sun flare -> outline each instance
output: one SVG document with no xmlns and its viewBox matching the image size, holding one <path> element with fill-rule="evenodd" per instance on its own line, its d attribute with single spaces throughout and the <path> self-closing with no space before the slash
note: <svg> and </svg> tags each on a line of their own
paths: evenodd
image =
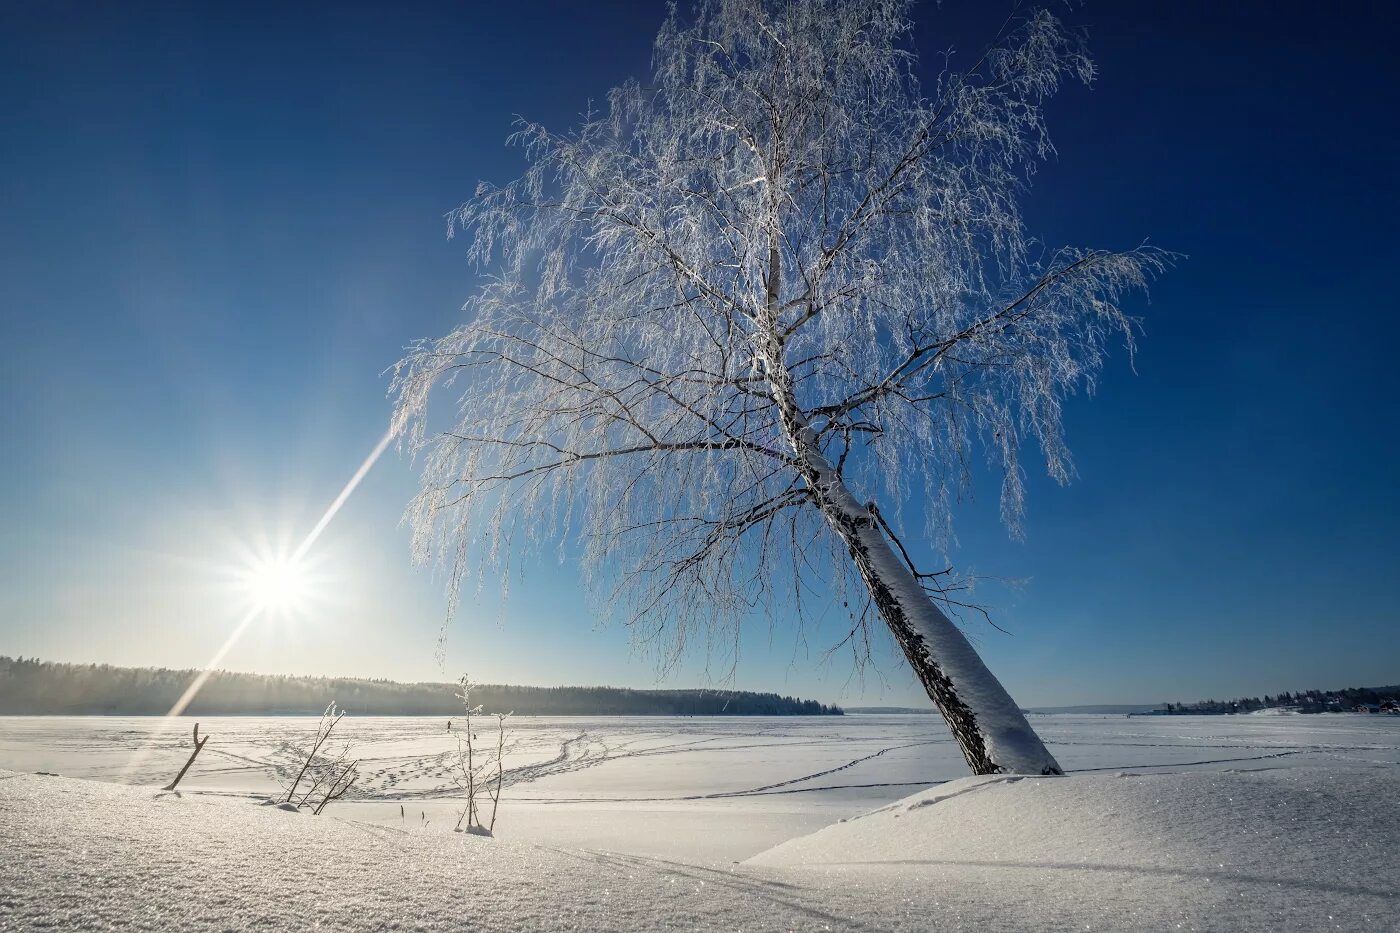
<svg viewBox="0 0 1400 933">
<path fill-rule="evenodd" d="M 310 580 L 306 569 L 300 561 L 286 558 L 265 558 L 252 565 L 245 574 L 242 582 L 250 600 L 257 609 L 270 612 L 292 612 L 304 608 L 310 594 Z"/>
</svg>

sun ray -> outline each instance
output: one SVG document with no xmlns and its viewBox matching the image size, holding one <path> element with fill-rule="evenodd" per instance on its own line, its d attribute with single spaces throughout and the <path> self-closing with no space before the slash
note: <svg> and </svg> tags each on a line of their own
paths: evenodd
<svg viewBox="0 0 1400 933">
<path fill-rule="evenodd" d="M 168 717 L 176 717 L 182 714 L 207 680 L 210 675 L 244 633 L 261 611 L 259 606 L 248 611 L 230 633 L 220 648 L 200 672 L 166 715 Z"/>
<path fill-rule="evenodd" d="M 393 439 L 395 431 L 391 428 L 387 431 L 334 500 L 317 523 L 289 559 L 293 562 L 299 561 L 307 552 L 376 462 Z"/>
<path fill-rule="evenodd" d="M 254 567 L 249 582 L 255 604 L 247 610 L 212 657 L 199 671 L 188 687 L 163 718 L 164 722 L 132 756 L 124 770 L 124 775 L 129 775 L 147 756 L 154 743 L 171 729 L 175 720 L 188 708 L 217 666 L 228 654 L 258 617 L 271 610 L 279 608 L 293 608 L 304 583 L 301 570 L 302 559 L 390 444 L 395 432 L 391 429 L 385 433 L 330 504 L 312 529 L 288 558 L 281 560 L 264 560 Z"/>
</svg>

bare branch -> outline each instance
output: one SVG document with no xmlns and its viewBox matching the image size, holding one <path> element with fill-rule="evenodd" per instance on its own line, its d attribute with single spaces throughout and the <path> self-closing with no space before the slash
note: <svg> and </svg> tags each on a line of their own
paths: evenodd
<svg viewBox="0 0 1400 933">
<path fill-rule="evenodd" d="M 201 740 L 199 734 L 199 725 L 196 721 L 193 728 L 193 749 L 185 764 L 173 780 L 162 789 L 168 791 L 174 791 L 195 760 L 197 756 L 209 739 L 207 735 Z"/>
</svg>

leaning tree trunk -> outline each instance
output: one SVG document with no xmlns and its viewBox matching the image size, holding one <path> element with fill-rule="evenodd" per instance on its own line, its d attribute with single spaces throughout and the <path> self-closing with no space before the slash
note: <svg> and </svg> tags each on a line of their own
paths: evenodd
<svg viewBox="0 0 1400 933">
<path fill-rule="evenodd" d="M 780 321 L 781 254 L 777 220 L 779 207 L 775 199 L 770 206 L 769 255 L 758 349 L 786 439 L 794 454 L 797 468 L 827 522 L 844 543 L 877 608 L 927 692 L 945 718 L 974 775 L 1006 773 L 1057 775 L 1064 773 L 1009 694 L 983 662 L 966 637 L 926 593 L 911 569 L 896 556 L 870 509 L 858 502 L 820 450 L 815 432 L 797 401 L 793 378 L 784 361 L 784 339 Z"/>
<path fill-rule="evenodd" d="M 817 449 L 811 428 L 802 427 L 796 439 L 804 448 L 799 455 L 810 474 L 808 481 L 825 518 L 847 548 L 873 601 L 927 692 L 944 717 L 974 774 L 1012 773 L 1047 775 L 1064 773 L 1009 694 L 983 662 L 967 638 L 926 593 L 910 568 L 895 554 L 868 507 L 860 505 Z"/>
<path fill-rule="evenodd" d="M 998 679 L 990 672 L 964 634 L 929 597 L 910 568 L 894 552 L 869 507 L 860 504 L 819 449 L 818 439 L 797 405 L 785 368 L 777 367 L 770 372 L 771 385 L 797 466 L 818 508 L 845 545 L 872 600 L 931 699 L 942 713 L 974 775 L 1005 773 L 1056 775 L 1064 773 Z"/>
<path fill-rule="evenodd" d="M 925 689 L 945 718 L 974 774 L 1016 773 L 1025 774 L 1063 774 L 1062 770 L 1007 691 L 985 665 L 964 634 L 927 595 L 909 568 L 896 556 L 868 508 L 859 505 L 838 478 L 825 492 L 822 512 L 837 535 L 843 540 L 873 601 Z"/>
</svg>

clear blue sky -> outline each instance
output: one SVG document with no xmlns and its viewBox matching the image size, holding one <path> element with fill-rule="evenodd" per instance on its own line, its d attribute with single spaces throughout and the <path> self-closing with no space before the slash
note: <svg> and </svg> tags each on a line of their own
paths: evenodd
<svg viewBox="0 0 1400 933">
<path fill-rule="evenodd" d="M 560 128 L 626 76 L 644 74 L 662 3 L 105 4 L 54 2 L 0 5 L 0 653 L 79 661 L 198 667 L 215 651 L 234 620 L 221 574 L 250 539 L 304 535 L 382 432 L 389 409 L 382 372 L 410 339 L 446 332 L 474 282 L 459 245 L 445 241 L 441 216 L 484 180 L 509 181 L 522 161 L 501 142 L 517 112 Z M 1385 4 L 1099 2 L 1072 15 L 1089 29 L 1101 81 L 1063 93 L 1051 110 L 1060 157 L 1041 171 L 1027 209 L 1048 242 L 1124 248 L 1144 239 L 1190 255 L 1135 308 L 1146 322 L 1135 374 L 1121 356 L 1110 365 L 1097 398 L 1072 400 L 1066 417 L 1081 476 L 1067 489 L 1034 479 L 1025 542 L 1005 538 L 990 485 L 961 513 L 959 560 L 982 573 L 1027 579 L 1019 591 L 988 593 L 1013 637 L 975 628 L 990 663 L 1024 705 L 1149 701 L 1400 681 L 1400 549 L 1397 545 L 1397 323 L 1391 279 L 1396 253 L 1397 15 Z M 434 652 L 445 603 L 439 580 L 412 568 L 398 516 L 414 485 L 408 464 L 384 457 L 320 541 L 315 552 L 331 598 L 303 620 L 256 624 L 225 665 L 245 670 L 439 678 Z M 533 563 L 509 601 L 469 595 L 448 640 L 446 669 L 498 682 L 653 684 L 653 665 L 628 653 L 625 631 L 594 626 L 569 566 Z M 895 658 L 861 685 L 782 629 L 753 631 L 733 683 L 847 702 L 926 703 Z M 996 17 L 952 0 L 920 9 L 922 51 L 974 44 Z M 705 677 L 699 660 L 666 682 L 686 686 Z"/>
</svg>

